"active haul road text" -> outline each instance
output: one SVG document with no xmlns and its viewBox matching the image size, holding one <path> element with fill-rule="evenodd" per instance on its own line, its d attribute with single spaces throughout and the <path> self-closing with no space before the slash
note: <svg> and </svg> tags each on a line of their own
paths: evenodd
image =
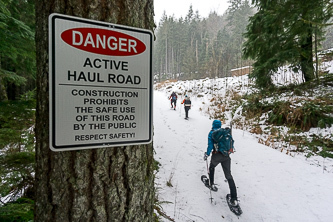
<svg viewBox="0 0 333 222">
<path fill-rule="evenodd" d="M 119 74 L 108 74 L 106 78 L 107 79 L 104 79 L 104 75 L 101 74 L 96 72 L 92 72 L 74 71 L 68 70 L 68 81 L 83 82 L 100 82 L 102 83 L 106 81 L 109 83 L 120 84 L 132 84 L 137 85 L 141 83 L 141 79 L 140 76 L 135 75 Z"/>
</svg>

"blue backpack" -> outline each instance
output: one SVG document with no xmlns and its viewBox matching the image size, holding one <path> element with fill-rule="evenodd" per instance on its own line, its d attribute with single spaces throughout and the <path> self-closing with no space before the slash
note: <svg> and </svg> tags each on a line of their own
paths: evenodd
<svg viewBox="0 0 333 222">
<path fill-rule="evenodd" d="M 216 150 L 220 151 L 223 155 L 227 156 L 229 155 L 228 151 L 232 148 L 233 150 L 234 146 L 234 141 L 231 134 L 231 129 L 229 128 L 220 128 L 212 132 L 212 138 L 214 142 L 214 146 Z"/>
</svg>

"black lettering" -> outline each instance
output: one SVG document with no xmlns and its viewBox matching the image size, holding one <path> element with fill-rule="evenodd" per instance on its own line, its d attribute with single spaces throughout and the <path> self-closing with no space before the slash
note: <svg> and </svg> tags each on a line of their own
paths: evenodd
<svg viewBox="0 0 333 222">
<path fill-rule="evenodd" d="M 89 58 L 86 58 L 85 62 L 83 66 L 84 67 L 88 66 L 87 65 L 91 67 L 92 68 L 93 68 L 92 64 Z"/>
<path fill-rule="evenodd" d="M 94 67 L 96 68 L 100 68 L 102 66 L 99 64 L 98 66 L 96 63 L 97 60 L 99 63 L 102 61 L 99 59 L 95 59 L 94 62 Z"/>
<path fill-rule="evenodd" d="M 130 83 L 133 84 L 133 82 L 131 76 L 129 75 L 126 80 L 126 84 Z"/>
<path fill-rule="evenodd" d="M 72 76 L 74 79 L 75 82 L 76 80 L 76 71 L 73 72 L 75 73 L 71 73 L 70 69 L 69 71 L 68 69 L 68 80 L 70 80 Z"/>
<path fill-rule="evenodd" d="M 77 80 L 78 81 L 80 81 L 82 79 L 85 81 L 87 81 L 86 77 L 84 73 L 84 72 L 81 71 Z"/>
<path fill-rule="evenodd" d="M 125 76 L 121 74 L 116 75 L 114 74 L 108 74 L 108 82 L 111 83 L 128 84 L 140 84 L 141 82 L 141 78 L 138 76 L 134 76 L 132 77 L 131 75 Z"/>
<path fill-rule="evenodd" d="M 126 78 L 122 75 L 118 75 L 117 78 L 117 82 L 122 84 L 123 82 L 124 84 L 125 79 Z"/>
<path fill-rule="evenodd" d="M 116 61 L 113 61 L 114 67 L 115 65 L 116 70 L 118 70 L 121 64 L 121 63 L 119 60 L 117 64 Z"/>
<path fill-rule="evenodd" d="M 109 84 L 112 80 L 113 83 L 116 83 L 115 78 L 117 77 L 113 74 L 109 74 Z"/>
<path fill-rule="evenodd" d="M 140 84 L 141 82 L 141 78 L 138 76 L 134 76 L 134 84 Z"/>
<path fill-rule="evenodd" d="M 124 71 L 128 71 L 128 62 L 122 62 L 122 70 Z"/>
</svg>

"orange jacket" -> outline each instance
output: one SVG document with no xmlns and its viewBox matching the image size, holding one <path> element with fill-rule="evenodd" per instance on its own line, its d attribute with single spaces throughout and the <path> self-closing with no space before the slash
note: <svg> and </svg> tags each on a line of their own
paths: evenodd
<svg viewBox="0 0 333 222">
<path fill-rule="evenodd" d="M 187 104 L 185 103 L 186 98 L 181 102 L 181 104 L 184 104 L 184 106 L 188 106 L 191 107 L 191 103 Z M 188 100 L 190 100 L 189 97 Z M 184 103 L 185 103 L 185 104 Z"/>
</svg>

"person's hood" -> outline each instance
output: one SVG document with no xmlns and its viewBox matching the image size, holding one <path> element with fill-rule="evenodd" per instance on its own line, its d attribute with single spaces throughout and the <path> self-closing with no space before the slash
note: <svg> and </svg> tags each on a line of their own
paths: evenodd
<svg viewBox="0 0 333 222">
<path fill-rule="evenodd" d="M 219 120 L 214 120 L 212 124 L 212 129 L 216 129 L 221 128 L 221 121 Z"/>
</svg>

